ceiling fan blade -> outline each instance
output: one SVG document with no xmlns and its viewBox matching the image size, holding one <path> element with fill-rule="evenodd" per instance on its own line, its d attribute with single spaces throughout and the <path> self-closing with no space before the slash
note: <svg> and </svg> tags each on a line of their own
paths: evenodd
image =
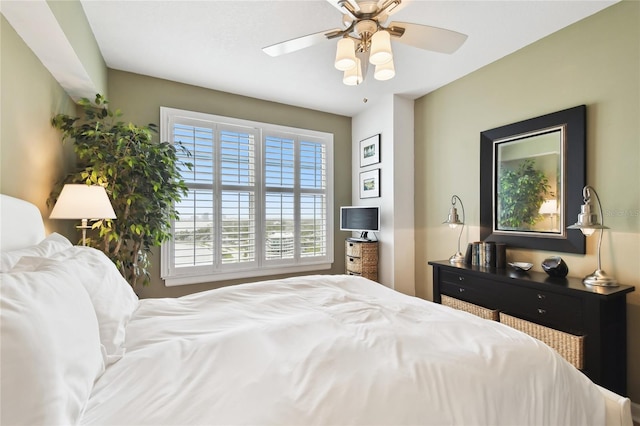
<svg viewBox="0 0 640 426">
<path fill-rule="evenodd" d="M 309 47 L 322 42 L 328 40 L 326 34 L 340 32 L 340 29 L 332 29 L 296 38 L 265 47 L 262 50 L 269 55 L 274 57 L 286 54 Z"/>
<path fill-rule="evenodd" d="M 394 29 L 404 29 L 404 34 L 398 37 L 394 37 L 393 40 L 421 49 L 450 54 L 456 51 L 466 40 L 468 36 L 464 34 L 450 30 L 420 24 L 401 22 L 391 22 L 388 28 L 393 35 Z"/>
<path fill-rule="evenodd" d="M 333 6 L 339 11 L 344 14 L 347 13 L 347 12 L 340 3 L 341 3 L 341 0 L 325 0 Z M 346 2 L 350 3 L 353 8 L 356 11 L 360 8 L 355 0 L 346 0 Z"/>
</svg>

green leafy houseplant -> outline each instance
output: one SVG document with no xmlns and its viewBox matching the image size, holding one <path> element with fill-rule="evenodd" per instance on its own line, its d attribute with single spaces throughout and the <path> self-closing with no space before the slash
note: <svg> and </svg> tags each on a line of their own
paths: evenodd
<svg viewBox="0 0 640 426">
<path fill-rule="evenodd" d="M 500 229 L 528 229 L 541 219 L 539 212 L 540 207 L 549 191 L 548 179 L 543 172 L 535 169 L 535 162 L 529 158 L 519 163 L 516 169 L 501 168 L 499 178 L 499 209 L 498 224 Z"/>
<path fill-rule="evenodd" d="M 73 139 L 78 168 L 56 184 L 49 200 L 50 205 L 56 202 L 64 183 L 82 183 L 105 186 L 118 219 L 112 220 L 100 220 L 93 223 L 87 245 L 100 249 L 107 254 L 130 284 L 134 287 L 139 283 L 148 284 L 151 248 L 159 245 L 170 238 L 170 221 L 179 217 L 173 204 L 187 194 L 187 188 L 180 176 L 180 167 L 191 168 L 191 164 L 184 164 L 179 161 L 175 147 L 167 142 L 152 142 L 152 133 L 157 131 L 155 125 L 139 126 L 117 120 L 122 114 L 120 110 L 112 111 L 107 106 L 108 100 L 98 93 L 93 103 L 85 98 L 79 101 L 84 113 L 83 119 L 60 114 L 52 118 L 52 125 L 63 132 L 63 141 Z"/>
</svg>

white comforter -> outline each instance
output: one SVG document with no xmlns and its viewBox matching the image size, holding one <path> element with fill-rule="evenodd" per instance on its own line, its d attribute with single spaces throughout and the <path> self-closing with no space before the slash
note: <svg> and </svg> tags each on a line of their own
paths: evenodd
<svg viewBox="0 0 640 426">
<path fill-rule="evenodd" d="M 545 345 L 506 326 L 416 298 L 409 297 L 362 278 L 342 276 L 296 277 L 224 288 L 175 299 L 142 299 L 126 328 L 125 355 L 109 366 L 95 384 L 82 419 L 82 424 L 111 425 L 212 424 L 275 425 L 399 425 L 403 424 L 422 425 L 544 425 L 584 425 L 604 423 L 604 399 L 594 384 Z"/>
</svg>

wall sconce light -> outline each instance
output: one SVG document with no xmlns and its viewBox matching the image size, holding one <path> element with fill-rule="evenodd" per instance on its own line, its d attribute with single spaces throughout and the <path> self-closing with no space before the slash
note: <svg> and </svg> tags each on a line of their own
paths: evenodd
<svg viewBox="0 0 640 426">
<path fill-rule="evenodd" d="M 450 228 L 455 228 L 459 225 L 461 225 L 460 232 L 458 238 L 457 251 L 454 255 L 449 258 L 449 263 L 464 263 L 464 256 L 461 252 L 460 247 L 460 241 L 465 222 L 465 213 L 463 204 L 461 199 L 457 195 L 453 195 L 451 199 L 451 205 L 448 216 L 447 220 L 442 224 L 448 224 Z M 456 200 L 459 201 L 462 209 L 462 221 L 460 221 L 457 211 L 456 206 Z"/>
<path fill-rule="evenodd" d="M 75 227 L 82 230 L 82 238 L 83 246 L 86 245 L 86 230 L 92 228 L 88 223 L 89 220 L 107 219 L 116 219 L 116 215 L 114 211 L 104 187 L 97 185 L 75 184 L 65 184 L 49 217 L 52 219 L 81 219 L 82 225 Z"/>
<path fill-rule="evenodd" d="M 603 230 L 609 228 L 598 222 L 598 215 L 592 212 L 591 193 L 594 193 L 598 206 L 600 215 L 603 219 L 603 213 L 601 203 L 598 195 L 593 187 L 588 185 L 583 188 L 583 195 L 584 203 L 581 207 L 581 212 L 578 216 L 578 221 L 573 225 L 567 227 L 567 229 L 580 229 L 585 236 L 591 236 L 597 228 L 600 230 L 597 248 L 597 268 L 594 272 L 583 279 L 585 285 L 597 286 L 614 287 L 618 286 L 615 278 L 608 276 L 601 268 L 601 247 Z"/>
</svg>

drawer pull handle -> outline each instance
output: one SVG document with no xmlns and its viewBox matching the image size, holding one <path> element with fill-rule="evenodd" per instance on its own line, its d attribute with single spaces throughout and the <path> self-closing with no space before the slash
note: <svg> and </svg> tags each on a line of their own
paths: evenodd
<svg viewBox="0 0 640 426">
<path fill-rule="evenodd" d="M 349 243 L 349 247 L 353 247 L 355 245 L 353 243 Z"/>
<path fill-rule="evenodd" d="M 546 314 L 546 310 L 540 308 L 537 310 L 539 314 L 544 315 L 542 314 Z"/>
<path fill-rule="evenodd" d="M 465 289 L 463 288 L 458 288 L 458 291 L 461 293 L 465 291 Z"/>
<path fill-rule="evenodd" d="M 459 279 L 459 281 L 464 281 L 464 277 L 460 276 L 458 277 Z"/>
<path fill-rule="evenodd" d="M 350 263 L 351 262 L 354 262 L 354 258 L 349 258 Z"/>
<path fill-rule="evenodd" d="M 543 294 L 537 294 L 537 298 L 541 300 L 546 298 L 547 297 Z"/>
</svg>

